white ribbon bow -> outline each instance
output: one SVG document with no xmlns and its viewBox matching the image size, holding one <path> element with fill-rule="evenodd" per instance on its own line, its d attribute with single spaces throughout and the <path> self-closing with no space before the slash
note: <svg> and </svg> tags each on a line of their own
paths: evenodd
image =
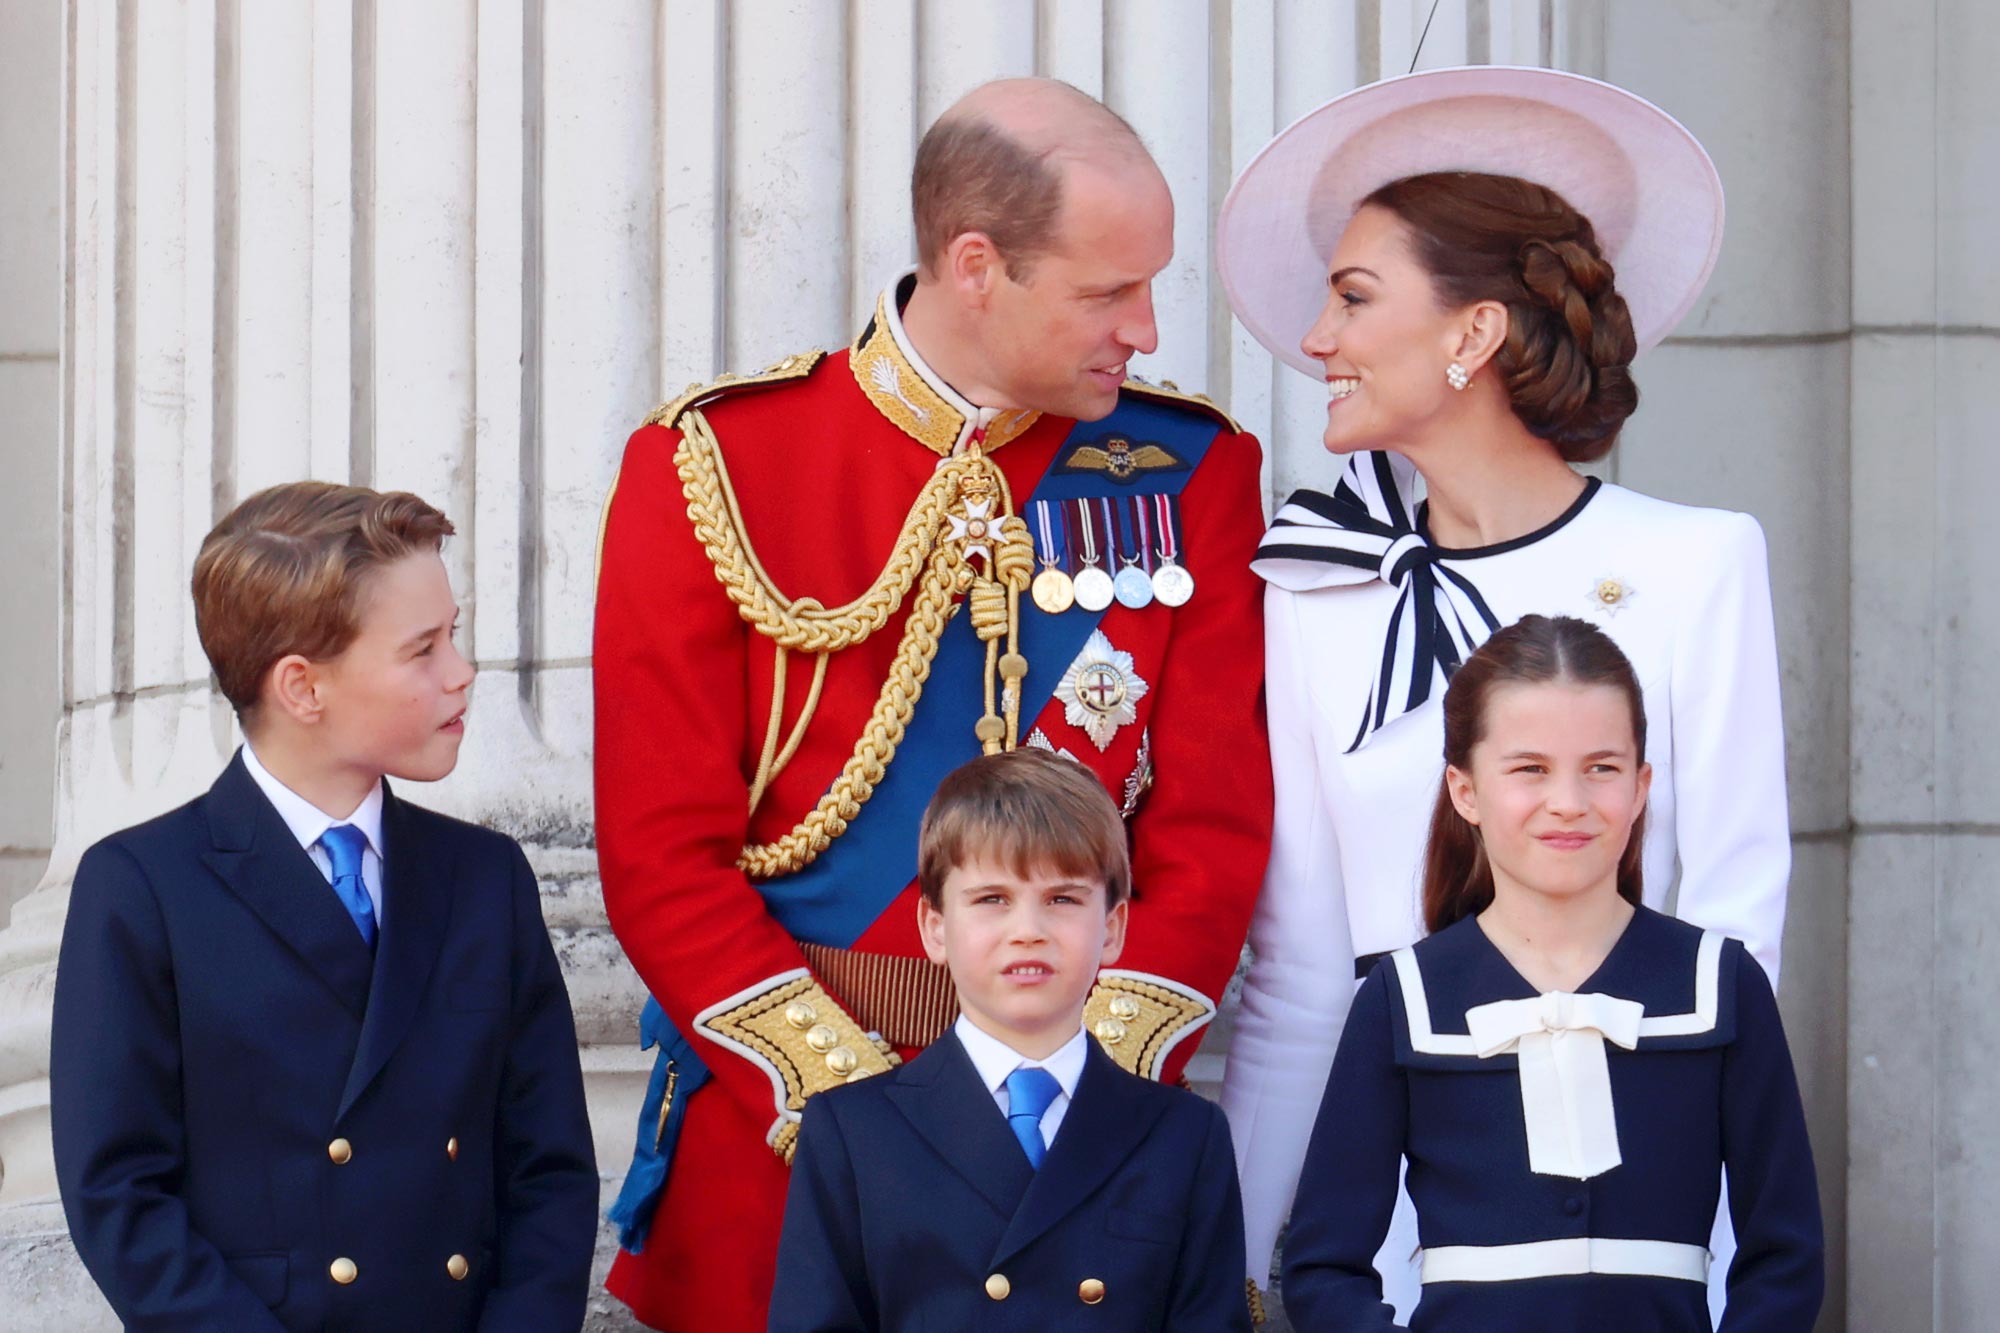
<svg viewBox="0 0 2000 1333">
<path fill-rule="evenodd" d="M 1639 1002 L 1597 993 L 1548 992 L 1536 998 L 1492 1002 L 1467 1010 L 1467 1025 L 1479 1058 L 1516 1053 L 1531 1171 L 1583 1181 L 1621 1164 L 1604 1041 L 1608 1039 L 1627 1050 L 1635 1048 L 1644 1008 Z"/>
</svg>

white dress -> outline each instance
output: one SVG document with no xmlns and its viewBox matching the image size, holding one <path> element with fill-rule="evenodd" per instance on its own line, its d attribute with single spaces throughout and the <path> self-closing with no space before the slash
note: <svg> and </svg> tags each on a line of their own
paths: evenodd
<svg viewBox="0 0 2000 1333">
<path fill-rule="evenodd" d="M 1412 535 L 1410 501 L 1422 482 L 1398 455 L 1356 455 L 1333 498 L 1303 493 L 1282 509 L 1255 566 L 1266 579 L 1267 699 L 1277 794 L 1272 854 L 1249 937 L 1253 952 L 1222 1088 L 1241 1172 L 1250 1273 L 1262 1284 L 1293 1193 L 1356 981 L 1355 961 L 1408 946 L 1422 937 L 1421 859 L 1442 770 L 1442 659 L 1456 663 L 1493 629 L 1532 613 L 1573 615 L 1601 626 L 1631 659 L 1644 691 L 1653 779 L 1643 860 L 1646 904 L 1745 942 L 1776 985 L 1790 851 L 1777 664 L 1764 537 L 1747 514 L 1675 505 L 1594 480 L 1565 515 L 1533 534 L 1495 546 L 1447 551 Z M 1322 518 L 1343 503 L 1346 520 L 1364 503 L 1374 521 L 1346 527 Z M 1428 697 L 1411 708 L 1412 680 L 1428 684 Z M 1423 615 L 1425 582 L 1438 614 Z"/>
</svg>

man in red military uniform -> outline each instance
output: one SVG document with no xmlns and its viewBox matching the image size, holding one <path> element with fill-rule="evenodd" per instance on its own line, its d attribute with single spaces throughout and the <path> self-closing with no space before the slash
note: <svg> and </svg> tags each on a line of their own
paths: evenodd
<svg viewBox="0 0 2000 1333">
<path fill-rule="evenodd" d="M 661 1048 L 624 1193 L 613 1210 L 625 1243 L 607 1283 L 650 1326 L 687 1333 L 763 1328 L 792 1146 L 804 1099 L 828 1086 L 880 1072 L 942 1034 L 957 1012 L 948 977 L 923 956 L 914 885 L 917 820 L 939 776 L 982 750 L 1041 745 L 1087 765 L 1122 803 L 1133 839 L 1135 892 L 1122 967 L 1102 973 L 1085 1020 L 1114 1059 L 1154 1078 L 1176 1079 L 1236 965 L 1268 850 L 1271 781 L 1261 711 L 1259 590 L 1247 567 L 1262 529 L 1258 444 L 1205 401 L 1128 382 L 1125 362 L 1156 345 L 1149 284 L 1172 254 L 1172 204 L 1160 172 L 1124 122 L 1065 84 L 1019 79 L 977 89 L 935 125 L 918 151 L 914 189 L 921 268 L 892 285 L 849 350 L 792 357 L 762 374 L 690 390 L 633 434 L 607 511 L 598 597 L 596 793 L 600 864 L 609 919 L 651 995 L 642 1035 Z"/>
</svg>

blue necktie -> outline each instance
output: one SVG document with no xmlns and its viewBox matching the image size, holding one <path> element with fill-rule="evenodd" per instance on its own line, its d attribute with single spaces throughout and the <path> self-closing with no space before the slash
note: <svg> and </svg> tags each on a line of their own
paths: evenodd
<svg viewBox="0 0 2000 1333">
<path fill-rule="evenodd" d="M 372 948 L 377 938 L 377 924 L 373 907 L 362 876 L 363 852 L 367 845 L 366 835 L 353 825 L 341 824 L 329 827 L 318 840 L 328 854 L 332 872 L 332 886 L 366 943 Z"/>
<path fill-rule="evenodd" d="M 1047 1151 L 1041 1129 L 1041 1119 L 1061 1091 L 1059 1081 L 1044 1068 L 1023 1066 L 1008 1076 L 1004 1084 L 1009 1094 L 1008 1124 L 1020 1143 L 1032 1167 L 1039 1168 Z"/>
</svg>

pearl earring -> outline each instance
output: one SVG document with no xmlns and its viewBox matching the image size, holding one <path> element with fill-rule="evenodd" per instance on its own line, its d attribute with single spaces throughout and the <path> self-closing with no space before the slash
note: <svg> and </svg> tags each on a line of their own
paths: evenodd
<svg viewBox="0 0 2000 1333">
<path fill-rule="evenodd" d="M 1456 391 L 1463 391 L 1469 384 L 1471 375 L 1461 363 L 1454 361 L 1449 364 L 1445 373 L 1446 380 L 1451 388 Z"/>
</svg>

